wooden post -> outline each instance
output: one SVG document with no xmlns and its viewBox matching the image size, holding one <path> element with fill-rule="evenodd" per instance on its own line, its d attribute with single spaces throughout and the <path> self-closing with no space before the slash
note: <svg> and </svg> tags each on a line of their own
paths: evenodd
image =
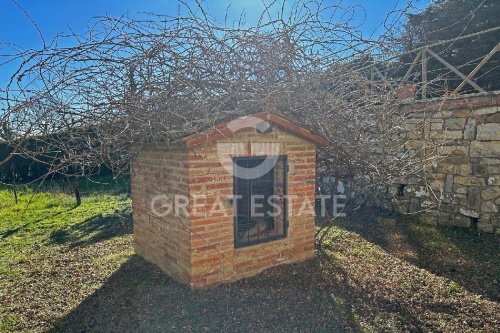
<svg viewBox="0 0 500 333">
<path fill-rule="evenodd" d="M 391 83 L 386 77 L 378 68 L 374 66 L 374 68 L 376 72 L 379 76 L 384 82 L 385 83 L 387 83 L 391 91 L 394 91 L 395 89 L 393 85 Z"/>
<path fill-rule="evenodd" d="M 373 67 L 373 63 L 372 66 L 370 69 L 370 88 L 372 92 L 375 92 L 376 91 L 375 84 L 374 82 L 375 78 Z"/>
<path fill-rule="evenodd" d="M 497 51 L 500 51 L 500 43 L 498 43 L 482 60 L 460 84 L 453 92 L 452 94 L 456 94 L 463 88 L 465 84 L 469 82 L 480 69 L 488 62 L 490 58 L 494 56 Z"/>
<path fill-rule="evenodd" d="M 411 74 L 414 68 L 418 63 L 422 54 L 422 51 L 419 51 L 411 64 L 409 68 L 402 79 L 400 84 L 404 84 L 407 81 Z"/>
<path fill-rule="evenodd" d="M 427 95 L 427 69 L 427 59 L 428 61 L 427 53 L 427 49 L 423 49 L 425 50 L 422 50 L 421 59 L 422 57 L 422 90 L 421 88 L 422 99 L 426 99 Z"/>
<path fill-rule="evenodd" d="M 485 90 L 483 89 L 471 80 L 449 63 L 431 50 L 429 50 L 431 49 L 427 50 L 429 54 L 440 62 L 457 75 L 461 78 L 468 83 L 478 91 L 481 92 L 485 92 Z"/>
</svg>

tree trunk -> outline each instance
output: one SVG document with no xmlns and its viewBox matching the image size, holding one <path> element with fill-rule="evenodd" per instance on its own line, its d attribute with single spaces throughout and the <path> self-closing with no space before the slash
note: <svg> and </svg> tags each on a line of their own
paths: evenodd
<svg viewBox="0 0 500 333">
<path fill-rule="evenodd" d="M 74 193 L 76 200 L 76 207 L 80 206 L 81 204 L 81 195 L 79 187 L 78 177 L 76 176 L 74 176 L 73 179 L 73 185 Z"/>
<path fill-rule="evenodd" d="M 73 187 L 74 195 L 76 200 L 76 204 L 75 207 L 77 207 L 81 205 L 81 195 L 79 185 L 79 177 L 77 172 L 78 168 L 74 165 L 69 165 L 68 168 L 68 172 L 72 175 L 70 176 L 66 176 L 67 179 L 69 184 Z"/>
<path fill-rule="evenodd" d="M 17 186 L 15 182 L 14 182 L 13 186 L 13 190 L 15 202 L 16 206 L 18 203 L 17 187 Z"/>
<path fill-rule="evenodd" d="M 15 203 L 17 206 L 18 202 L 17 188 L 16 179 L 16 174 L 14 164 L 12 164 L 11 169 L 12 178 L 13 184 L 13 188 Z"/>
</svg>

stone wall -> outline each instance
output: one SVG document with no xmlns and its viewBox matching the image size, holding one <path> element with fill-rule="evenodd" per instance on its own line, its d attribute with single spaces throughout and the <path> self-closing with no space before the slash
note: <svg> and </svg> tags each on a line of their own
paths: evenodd
<svg viewBox="0 0 500 333">
<path fill-rule="evenodd" d="M 483 232 L 500 234 L 500 93 L 496 93 L 472 95 L 444 100 L 434 100 L 409 103 L 401 106 L 401 111 L 411 115 L 410 124 L 413 128 L 408 132 L 408 141 L 405 148 L 409 150 L 418 150 L 422 153 L 443 156 L 427 171 L 426 178 L 431 191 L 419 180 L 406 179 L 392 188 L 393 193 L 401 204 L 397 208 L 403 212 L 415 212 L 428 209 L 420 215 L 420 219 L 425 222 L 441 225 L 477 228 L 479 232 Z M 441 200 L 439 206 L 430 209 L 435 194 Z"/>
</svg>

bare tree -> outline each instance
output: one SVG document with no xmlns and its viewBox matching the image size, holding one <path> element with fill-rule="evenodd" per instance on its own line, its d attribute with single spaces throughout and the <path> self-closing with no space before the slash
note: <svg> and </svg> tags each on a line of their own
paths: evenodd
<svg viewBox="0 0 500 333">
<path fill-rule="evenodd" d="M 392 59 L 398 55 L 393 47 L 394 27 L 405 11 L 392 13 L 393 19 L 385 22 L 386 30 L 378 39 L 366 39 L 354 22 L 352 12 L 359 9 L 324 5 L 320 2 L 296 2 L 286 11 L 283 2 L 274 1 L 265 9 L 256 25 L 248 27 L 240 20 L 232 25 L 218 24 L 205 13 L 202 5 L 191 7 L 184 5 L 185 15 L 174 17 L 150 15 L 140 18 L 98 17 L 87 35 L 68 35 L 74 46 L 62 47 L 55 41 L 40 50 L 23 51 L 16 56 L 22 62 L 5 89 L 4 100 L 8 108 L 1 118 L 18 134 L 16 152 L 51 166 L 49 170 L 75 179 L 80 176 L 91 175 L 97 166 L 105 164 L 119 174 L 128 171 L 129 162 L 146 143 L 175 141 L 183 136 L 203 130 L 218 122 L 245 114 L 267 111 L 288 115 L 314 128 L 328 137 L 332 144 L 321 153 L 323 169 L 337 169 L 346 176 L 356 176 L 368 186 L 378 188 L 407 175 L 423 175 L 424 169 L 438 157 L 432 154 L 420 154 L 418 149 L 405 149 L 408 115 L 402 114 L 397 106 L 402 94 L 386 79 L 375 82 L 366 71 L 365 58 Z M 40 143 L 33 146 L 25 143 L 34 138 Z"/>
</svg>

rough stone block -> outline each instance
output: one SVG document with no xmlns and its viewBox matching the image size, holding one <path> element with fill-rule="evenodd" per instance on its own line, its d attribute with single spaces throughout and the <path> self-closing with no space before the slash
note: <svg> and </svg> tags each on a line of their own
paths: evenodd
<svg viewBox="0 0 500 333">
<path fill-rule="evenodd" d="M 463 118 L 469 117 L 471 114 L 471 112 L 467 110 L 461 110 L 459 111 L 455 111 L 453 114 L 454 117 Z"/>
<path fill-rule="evenodd" d="M 500 186 L 492 186 L 484 189 L 481 193 L 481 198 L 486 201 L 493 200 L 500 197 Z"/>
<path fill-rule="evenodd" d="M 440 163 L 436 168 L 436 172 L 444 172 L 456 175 L 467 176 L 471 174 L 472 172 L 471 165 L 469 164 L 458 164 L 446 163 L 447 161 Z"/>
<path fill-rule="evenodd" d="M 492 123 L 499 123 L 500 121 L 500 113 L 495 113 L 497 114 L 492 115 L 487 118 L 487 122 Z"/>
<path fill-rule="evenodd" d="M 487 178 L 487 184 L 489 185 L 496 186 L 500 186 L 500 175 L 492 175 Z"/>
<path fill-rule="evenodd" d="M 498 207 L 495 203 L 494 201 L 485 201 L 481 206 L 481 212 L 491 213 L 495 213 L 498 211 Z"/>
<path fill-rule="evenodd" d="M 427 135 L 424 137 L 431 139 L 444 139 L 445 137 L 445 131 L 443 130 L 435 130 L 433 131 L 432 131 Z"/>
<path fill-rule="evenodd" d="M 490 219 L 493 225 L 494 226 L 498 228 L 500 228 L 500 213 L 496 213 L 491 216 L 491 219 Z"/>
<path fill-rule="evenodd" d="M 485 233 L 493 233 L 494 229 L 493 225 L 491 223 L 483 222 L 478 222 L 477 227 L 478 232 Z"/>
<path fill-rule="evenodd" d="M 451 216 L 449 221 L 449 225 L 461 227 L 469 228 L 471 223 L 471 219 L 468 217 L 460 215 L 455 215 Z"/>
<path fill-rule="evenodd" d="M 440 155 L 446 155 L 463 156 L 467 156 L 468 154 L 468 147 L 464 146 L 453 145 L 451 146 L 442 146 L 438 148 L 437 153 Z"/>
<path fill-rule="evenodd" d="M 410 212 L 415 212 L 419 211 L 421 207 L 420 206 L 420 200 L 417 198 L 412 198 L 410 202 Z"/>
<path fill-rule="evenodd" d="M 442 192 L 441 199 L 442 203 L 451 204 L 453 200 L 453 193 L 448 192 L 444 192 L 443 194 Z M 443 205 L 441 206 L 441 210 L 449 212 L 453 212 L 454 211 L 449 208 L 455 206 Z"/>
<path fill-rule="evenodd" d="M 461 139 L 463 138 L 463 134 L 461 130 L 449 130 L 445 132 L 445 137 L 448 139 Z"/>
<path fill-rule="evenodd" d="M 467 198 L 465 194 L 460 194 L 454 193 L 452 196 L 452 198 L 451 203 L 455 205 L 463 205 L 463 206 L 467 205 Z"/>
<path fill-rule="evenodd" d="M 482 124 L 477 126 L 477 129 L 476 140 L 488 141 L 496 140 L 500 140 L 500 123 L 489 123 L 487 124 Z"/>
<path fill-rule="evenodd" d="M 445 184 L 445 189 L 444 187 L 445 192 L 452 192 L 453 186 L 454 178 L 452 174 L 447 174 Z"/>
<path fill-rule="evenodd" d="M 406 137 L 409 139 L 421 139 L 422 135 L 422 133 L 414 131 L 410 132 L 408 132 Z"/>
<path fill-rule="evenodd" d="M 480 195 L 482 188 L 478 187 L 469 187 L 467 201 L 467 207 L 475 210 L 480 210 L 480 206 L 482 201 Z"/>
<path fill-rule="evenodd" d="M 473 118 L 468 118 L 468 119 L 465 126 L 464 133 L 464 139 L 467 140 L 474 140 L 476 133 L 476 120 Z"/>
<path fill-rule="evenodd" d="M 441 121 L 439 122 L 432 122 L 431 125 L 431 130 L 442 130 L 443 128 L 443 122 Z"/>
<path fill-rule="evenodd" d="M 471 176 L 455 176 L 454 182 L 457 184 L 467 186 L 485 186 L 486 184 L 484 179 L 482 178 Z"/>
<path fill-rule="evenodd" d="M 485 170 L 486 174 L 500 174 L 500 165 L 493 165 L 489 166 L 485 166 Z"/>
<path fill-rule="evenodd" d="M 438 223 L 439 216 L 439 212 L 435 211 L 429 211 L 424 213 L 423 213 L 418 216 L 418 220 L 423 223 L 431 225 L 437 225 Z"/>
<path fill-rule="evenodd" d="M 487 106 L 489 107 L 485 107 L 477 109 L 473 111 L 474 115 L 478 116 L 483 115 L 496 113 L 498 111 L 498 107 L 496 106 Z"/>
<path fill-rule="evenodd" d="M 432 115 L 432 118 L 447 118 L 452 116 L 454 114 L 450 111 L 438 111 Z"/>
<path fill-rule="evenodd" d="M 398 204 L 394 205 L 394 208 L 397 213 L 401 214 L 405 214 L 409 212 L 409 201 L 400 201 L 402 200 L 398 201 Z"/>
<path fill-rule="evenodd" d="M 462 118 L 449 118 L 451 119 L 446 119 L 444 123 L 444 127 L 448 130 L 460 130 L 464 129 L 466 121 L 466 119 Z"/>
<path fill-rule="evenodd" d="M 455 184 L 453 187 L 453 191 L 454 193 L 463 194 L 467 194 L 468 192 L 468 187 Z"/>
<path fill-rule="evenodd" d="M 409 150 L 412 149 L 419 149 L 423 147 L 424 145 L 424 141 L 418 140 L 412 140 L 405 143 L 405 149 Z"/>
<path fill-rule="evenodd" d="M 475 218 L 479 218 L 480 215 L 479 212 L 476 211 L 468 208 L 462 207 L 459 208 L 459 213 L 462 215 L 469 217 Z"/>
<path fill-rule="evenodd" d="M 438 164 L 434 170 L 436 171 L 432 173 L 427 175 L 428 178 L 434 180 L 440 180 L 444 181 L 446 178 L 446 173 L 444 173 L 448 171 L 442 172 L 437 169 L 439 166 Z"/>
<path fill-rule="evenodd" d="M 434 191 L 440 191 L 442 190 L 444 186 L 444 182 L 441 180 L 432 180 L 434 181 L 430 181 L 429 184 L 430 188 Z"/>
<path fill-rule="evenodd" d="M 470 147 L 470 156 L 473 157 L 500 157 L 500 141 L 472 141 Z"/>
<path fill-rule="evenodd" d="M 485 165 L 500 165 L 500 159 L 498 158 L 481 158 L 479 161 L 480 164 Z"/>
<path fill-rule="evenodd" d="M 438 220 L 438 225 L 448 225 L 450 220 L 450 216 L 452 216 L 448 213 L 440 211 L 439 213 Z"/>
<path fill-rule="evenodd" d="M 478 219 L 478 222 L 485 222 L 490 223 L 491 221 L 491 217 L 492 215 L 488 213 L 482 213 Z"/>
<path fill-rule="evenodd" d="M 475 176 L 486 176 L 486 166 L 482 165 L 478 163 L 473 163 L 471 164 L 472 174 Z"/>
<path fill-rule="evenodd" d="M 441 205 L 441 209 L 442 211 L 447 213 L 451 213 L 455 214 L 458 210 L 458 207 L 454 204 L 453 204 L 446 203 Z M 450 194 L 450 198 L 453 199 L 453 194 Z"/>
</svg>

